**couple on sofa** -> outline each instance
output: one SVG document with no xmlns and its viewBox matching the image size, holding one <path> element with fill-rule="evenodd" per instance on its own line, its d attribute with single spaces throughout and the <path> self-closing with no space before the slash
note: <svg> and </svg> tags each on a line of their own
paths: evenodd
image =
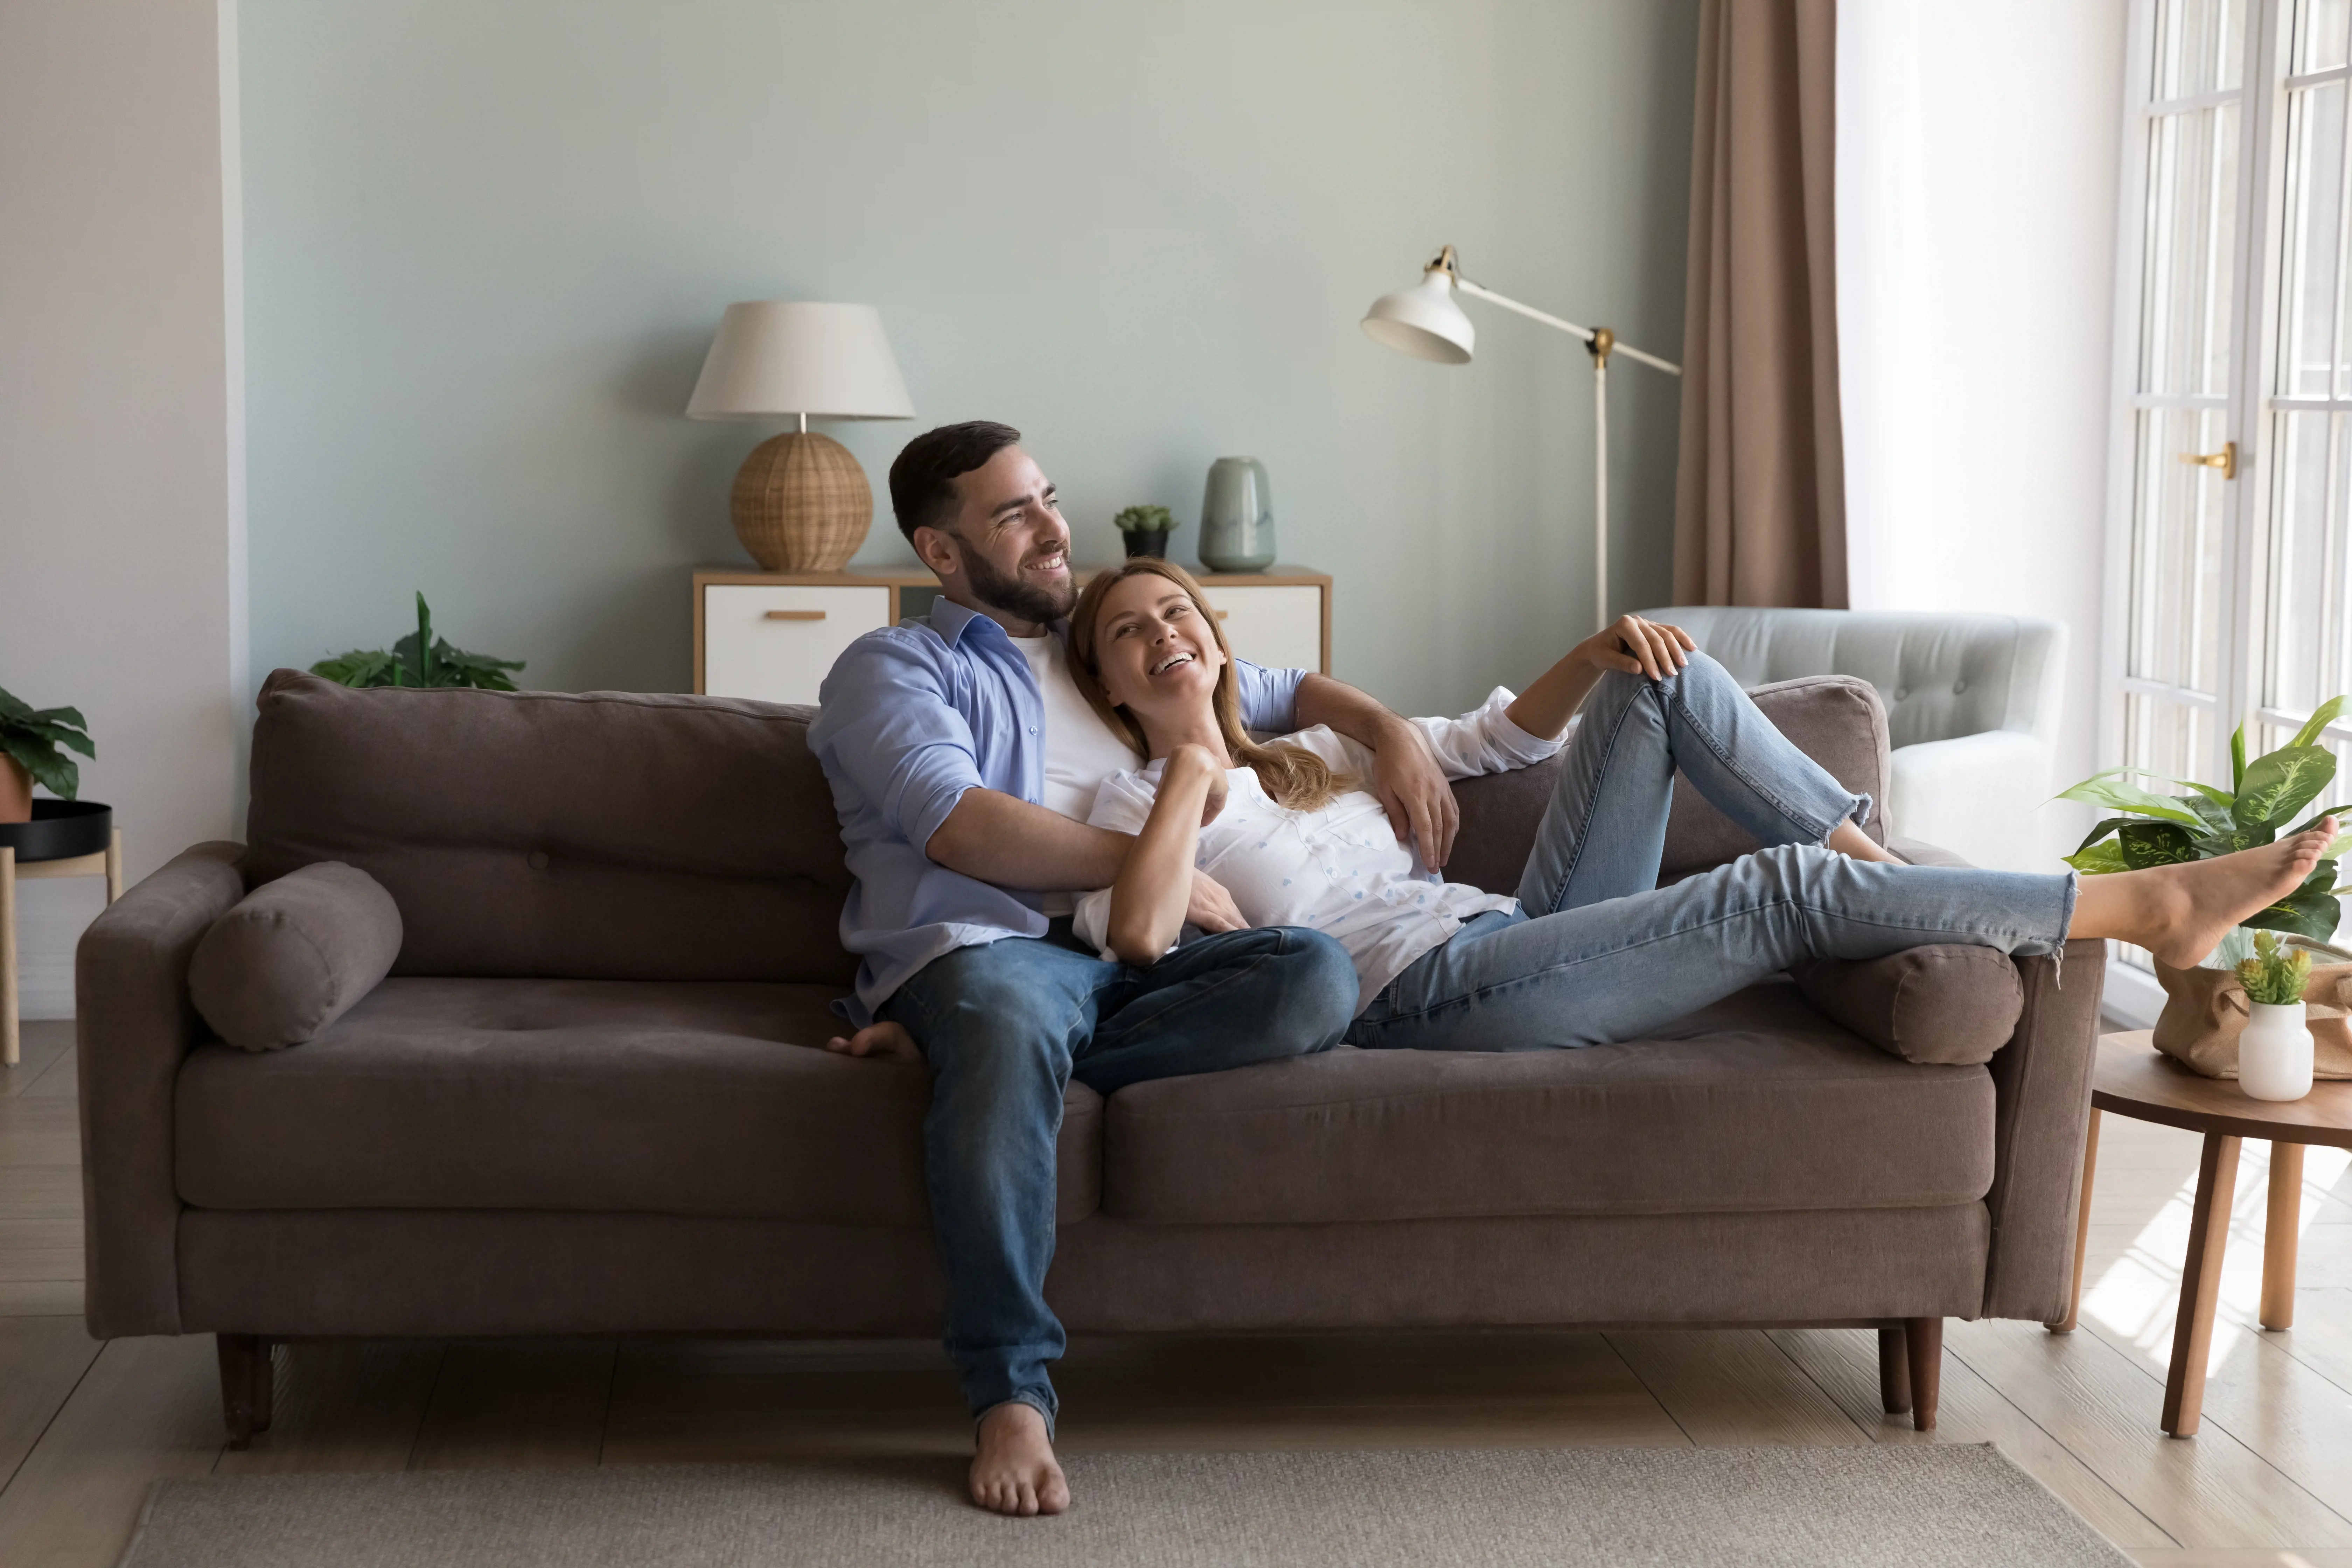
<svg viewBox="0 0 2352 1568">
<path fill-rule="evenodd" d="M 1536 1050 L 1631 1039 L 1810 956 L 1863 958 L 1951 941 L 2048 955 L 2069 936 L 2125 938 L 2193 965 L 2237 922 L 2300 885 L 2335 833 L 2333 819 L 2273 845 L 2216 860 L 2092 878 L 1906 866 L 1859 831 L 1871 808 L 1783 738 L 1727 674 L 1677 630 L 1629 616 L 1579 645 L 1517 697 L 1503 689 L 1461 719 L 1405 720 L 1328 677 L 1235 661 L 1192 580 L 1163 560 L 1132 560 L 1076 590 L 1054 489 L 1010 427 L 984 422 L 940 427 L 910 442 L 889 473 L 896 517 L 942 591 L 929 617 L 866 635 L 844 653 L 826 680 L 810 741 L 832 785 L 855 884 L 842 915 L 844 944 L 862 958 L 843 1052 L 919 1055 L 935 1075 L 925 1134 L 927 1187 L 948 1287 L 946 1344 L 979 1425 L 970 1487 L 975 1503 L 1004 1513 L 1059 1512 L 1069 1494 L 1051 1446 L 1057 1402 L 1046 1370 L 1066 1342 L 1042 1291 L 1055 1242 L 1055 1145 L 1069 1077 L 1098 1090 L 1305 1055 L 1337 1044 L 1423 1050 Z M 1574 736 L 1515 900 L 1441 880 L 1456 820 L 1447 779 L 1528 765 L 1559 751 Z M 1654 886 L 1675 770 L 1767 848 L 1664 889 Z"/>
</svg>

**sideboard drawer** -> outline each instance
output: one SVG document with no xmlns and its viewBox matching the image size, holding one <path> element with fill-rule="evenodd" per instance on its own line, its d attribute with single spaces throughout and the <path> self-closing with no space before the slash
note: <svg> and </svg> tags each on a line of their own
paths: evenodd
<svg viewBox="0 0 2352 1568">
<path fill-rule="evenodd" d="M 1220 612 L 1226 638 L 1235 656 L 1269 668 L 1297 668 L 1324 673 L 1324 589 L 1312 585 L 1265 585 L 1228 586 L 1208 583 L 1202 589 L 1213 607 Z"/>
<path fill-rule="evenodd" d="M 883 586 L 709 585 L 703 586 L 703 669 L 700 689 L 707 694 L 785 704 L 815 704 L 821 683 L 842 651 L 859 636 L 889 624 L 889 588 Z"/>
</svg>

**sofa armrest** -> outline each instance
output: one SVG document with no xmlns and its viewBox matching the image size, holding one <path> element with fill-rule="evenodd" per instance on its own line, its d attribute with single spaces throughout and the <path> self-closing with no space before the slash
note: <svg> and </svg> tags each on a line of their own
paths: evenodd
<svg viewBox="0 0 2352 1568">
<path fill-rule="evenodd" d="M 2105 941 L 2080 939 L 2066 942 L 2062 958 L 2014 958 L 2023 989 L 2023 1008 L 2014 1037 L 1988 1063 L 1996 1089 L 1995 1173 L 1986 1201 L 1992 1225 L 1983 1315 L 2049 1322 L 2064 1317 L 2071 1288 L 2074 1237 L 2106 956 Z"/>
<path fill-rule="evenodd" d="M 175 1244 L 180 1209 L 173 1176 L 173 1095 L 179 1063 L 208 1033 L 191 1002 L 186 977 L 194 947 L 214 922 L 244 897 L 243 845 L 209 841 L 189 849 L 117 899 L 86 929 L 76 957 L 77 1036 L 85 1198 L 86 1321 L 94 1338 L 180 1332 Z"/>
<path fill-rule="evenodd" d="M 2053 870 L 2041 856 L 2038 810 L 2051 793 L 2052 748 L 2029 733 L 1994 730 L 1895 747 L 1888 758 L 1887 831 L 1919 838 L 1948 848 L 1973 862 L 1994 870 Z"/>
</svg>

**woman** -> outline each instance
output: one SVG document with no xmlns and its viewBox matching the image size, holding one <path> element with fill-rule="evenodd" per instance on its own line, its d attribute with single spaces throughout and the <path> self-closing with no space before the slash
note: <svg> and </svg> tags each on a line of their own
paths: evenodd
<svg viewBox="0 0 2352 1568">
<path fill-rule="evenodd" d="M 1362 989 L 1347 1040 L 1361 1047 L 1495 1051 L 1629 1040 L 1811 956 L 1868 958 L 1927 943 L 1975 943 L 2016 955 L 2053 955 L 2068 936 L 2131 940 L 2177 966 L 2195 965 L 2241 920 L 2300 886 L 2336 832 L 2332 817 L 2279 843 L 2218 859 L 2095 878 L 1913 866 L 1896 862 L 1859 831 L 1872 807 L 1795 748 L 1685 632 L 1629 616 L 1578 646 L 1517 698 L 1502 690 L 1462 720 L 1419 720 L 1453 778 L 1526 765 L 1553 753 L 1582 708 L 1515 900 L 1439 881 L 1393 836 L 1375 799 L 1354 786 L 1370 761 L 1358 747 L 1320 726 L 1261 746 L 1240 729 L 1229 649 L 1196 584 L 1180 567 L 1139 558 L 1092 580 L 1071 617 L 1068 648 L 1078 685 L 1149 764 L 1105 782 L 1090 820 L 1138 836 L 1116 883 L 1080 900 L 1077 932 L 1127 964 L 1151 965 L 1177 941 L 1195 865 L 1222 881 L 1253 925 L 1308 925 L 1338 938 L 1355 959 Z M 1656 888 L 1675 771 L 1767 846 L 1718 869 Z"/>
</svg>

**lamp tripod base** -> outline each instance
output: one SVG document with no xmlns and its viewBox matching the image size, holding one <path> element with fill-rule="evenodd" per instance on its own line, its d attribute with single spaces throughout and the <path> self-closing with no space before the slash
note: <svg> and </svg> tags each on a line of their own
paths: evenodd
<svg viewBox="0 0 2352 1568">
<path fill-rule="evenodd" d="M 756 562 L 770 571 L 810 572 L 841 570 L 863 543 L 871 524 L 875 501 L 863 468 L 843 444 L 821 433 L 792 432 L 762 443 L 747 457 L 733 484 L 730 510 L 739 540 Z"/>
</svg>

